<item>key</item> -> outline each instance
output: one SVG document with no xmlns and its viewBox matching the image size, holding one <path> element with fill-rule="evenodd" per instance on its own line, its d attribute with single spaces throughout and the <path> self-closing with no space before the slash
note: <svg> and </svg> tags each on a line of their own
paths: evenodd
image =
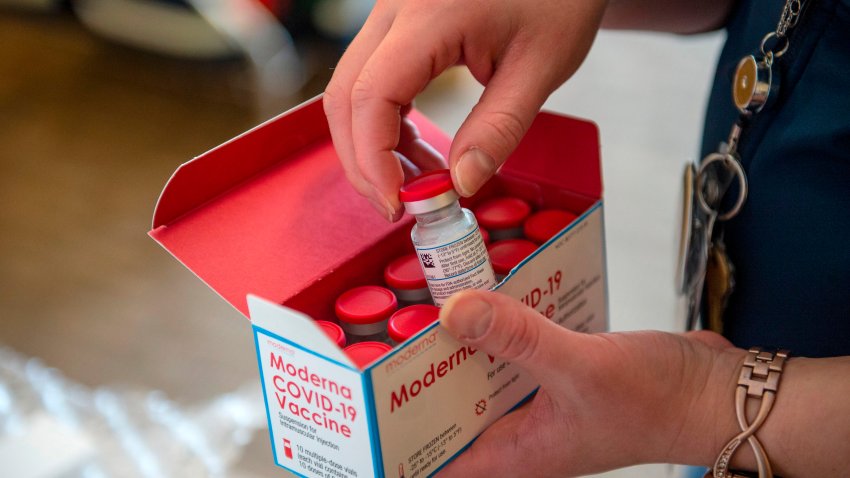
<svg viewBox="0 0 850 478">
<path fill-rule="evenodd" d="M 709 251 L 707 260 L 705 285 L 707 325 L 708 329 L 720 334 L 723 334 L 723 322 L 722 317 L 735 286 L 734 273 L 734 267 L 726 252 L 725 245 L 721 237 L 714 241 Z"/>
<path fill-rule="evenodd" d="M 692 208 L 690 230 L 690 238 L 685 257 L 684 293 L 686 298 L 686 330 L 692 330 L 697 324 L 700 314 L 707 260 L 711 241 L 711 236 L 717 217 L 717 212 L 712 208 L 704 208 L 699 205 L 698 180 L 694 178 L 693 204 Z"/>
<path fill-rule="evenodd" d="M 727 220 L 738 213 L 746 197 L 747 188 L 743 169 L 734 153 L 741 127 L 737 124 L 731 131 L 728 144 L 721 148 L 721 152 L 709 154 L 698 166 L 690 164 L 686 167 L 683 179 L 682 235 L 680 239 L 677 291 L 686 298 L 685 324 L 688 331 L 696 326 L 700 316 L 707 269 L 712 249 L 713 231 L 716 222 Z M 729 265 L 723 269 L 729 273 L 714 275 L 712 289 L 724 300 L 716 300 L 708 304 L 718 311 L 717 317 L 721 317 L 724 306 L 733 287 L 732 268 L 724 249 L 714 251 L 716 264 Z M 737 178 L 739 182 L 739 197 L 730 210 L 719 213 L 721 202 L 730 185 Z"/>
</svg>

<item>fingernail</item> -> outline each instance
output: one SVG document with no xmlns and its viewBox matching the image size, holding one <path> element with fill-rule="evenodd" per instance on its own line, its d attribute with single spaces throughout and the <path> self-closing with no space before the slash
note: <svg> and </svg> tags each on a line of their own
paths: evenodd
<svg viewBox="0 0 850 478">
<path fill-rule="evenodd" d="M 470 196 L 477 192 L 492 176 L 495 173 L 496 167 L 495 161 L 488 154 L 481 150 L 476 148 L 471 148 L 462 155 L 455 168 L 455 177 L 460 194 L 466 197 Z"/>
<path fill-rule="evenodd" d="M 477 297 L 463 294 L 449 299 L 442 309 L 440 315 L 442 323 L 453 335 L 462 340 L 475 340 L 485 335 L 492 323 L 492 307 L 488 302 Z"/>
<path fill-rule="evenodd" d="M 397 212 L 392 208 L 386 198 L 378 192 L 376 188 L 372 187 L 372 194 L 367 198 L 372 206 L 386 219 L 390 222 L 393 222 Z"/>
</svg>

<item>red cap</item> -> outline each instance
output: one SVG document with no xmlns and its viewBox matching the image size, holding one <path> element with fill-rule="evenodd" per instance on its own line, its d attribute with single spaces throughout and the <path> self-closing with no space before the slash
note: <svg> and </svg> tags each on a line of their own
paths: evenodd
<svg viewBox="0 0 850 478">
<path fill-rule="evenodd" d="M 479 227 L 479 229 L 481 233 L 483 241 L 485 245 L 490 244 L 490 236 L 489 232 L 481 227 Z"/>
<path fill-rule="evenodd" d="M 402 202 L 412 202 L 424 200 L 432 198 L 446 192 L 455 190 L 452 181 L 449 169 L 440 169 L 426 172 L 414 178 L 407 183 L 400 189 L 399 198 Z"/>
<path fill-rule="evenodd" d="M 344 348 L 346 345 L 346 337 L 342 328 L 338 325 L 332 322 L 323 320 L 317 320 L 316 322 L 323 330 L 328 337 L 332 340 L 336 342 L 339 347 Z"/>
<path fill-rule="evenodd" d="M 427 287 L 427 282 L 416 254 L 410 254 L 397 258 L 387 265 L 384 271 L 384 280 L 390 287 L 401 290 L 421 289 Z"/>
<path fill-rule="evenodd" d="M 354 362 L 356 366 L 362 369 L 379 358 L 392 349 L 390 345 L 381 342 L 367 341 L 351 344 L 343 350 L 347 356 Z"/>
<path fill-rule="evenodd" d="M 347 291 L 337 298 L 335 305 L 335 311 L 338 318 L 342 321 L 354 324 L 369 324 L 385 320 L 398 308 L 397 299 L 391 291 L 383 287 L 368 285 L 354 288 Z"/>
<path fill-rule="evenodd" d="M 496 273 L 502 275 L 506 275 L 518 264 L 527 257 L 537 250 L 538 245 L 530 241 L 522 239 L 508 239 L 495 242 L 488 247 L 488 251 L 493 268 Z"/>
<path fill-rule="evenodd" d="M 434 305 L 422 304 L 418 304 L 402 308 L 394 313 L 389 320 L 388 325 L 388 331 L 389 335 L 395 342 L 400 343 L 406 340 L 438 319 L 440 309 Z"/>
<path fill-rule="evenodd" d="M 529 239 L 539 244 L 543 244 L 574 220 L 577 216 L 569 212 L 561 210 L 551 209 L 537 212 L 533 214 L 525 221 L 524 228 L 524 235 Z"/>
<path fill-rule="evenodd" d="M 476 217 L 480 225 L 487 229 L 506 229 L 519 227 L 526 218 L 531 213 L 531 208 L 527 202 L 521 199 L 513 197 L 503 197 L 488 200 L 476 207 L 474 211 Z"/>
</svg>

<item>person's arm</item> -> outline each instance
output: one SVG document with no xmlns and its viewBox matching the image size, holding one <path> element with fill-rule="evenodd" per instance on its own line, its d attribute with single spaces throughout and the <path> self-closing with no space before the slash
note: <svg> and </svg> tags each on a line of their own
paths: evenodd
<svg viewBox="0 0 850 478">
<path fill-rule="evenodd" d="M 786 477 L 827 477 L 850 476 L 850 356 L 814 359 L 801 357 L 794 358 L 792 349 L 791 359 L 786 363 L 775 404 L 767 420 L 757 433 L 758 437 L 769 457 L 776 475 Z M 712 465 L 721 449 L 740 430 L 734 417 L 728 411 L 732 409 L 733 392 L 740 367 L 739 363 L 729 383 L 719 388 L 721 401 L 718 405 L 728 410 L 713 428 L 710 422 L 689 428 L 691 436 L 680 441 L 676 454 L 687 455 L 688 440 L 695 440 L 702 427 L 713 431 L 714 441 L 710 448 L 699 452 L 699 464 L 708 459 Z M 731 467 L 755 471 L 755 462 L 745 443 L 733 460 Z M 751 421 L 757 412 L 753 402 L 747 411 Z"/>
<path fill-rule="evenodd" d="M 711 467 L 722 447 L 739 431 L 734 411 L 734 390 L 746 352 L 710 331 L 679 335 L 659 332 L 583 334 L 565 330 L 514 299 L 489 291 L 464 291 L 450 298 L 441 312 L 442 325 L 462 342 L 518 365 L 534 376 L 541 386 L 533 401 L 493 423 L 463 455 L 447 465 L 439 476 L 465 478 L 501 476 L 577 476 L 642 463 L 679 463 Z M 850 358 L 818 359 L 793 358 L 793 351 L 781 379 L 775 406 L 757 435 L 767 453 L 777 475 L 797 478 L 850 475 Z M 733 468 L 754 470 L 755 463 L 746 443 L 732 461 Z"/>
<path fill-rule="evenodd" d="M 697 0 L 609 0 L 608 7 L 603 18 L 602 27 L 613 29 L 629 29 L 659 31 L 687 34 L 714 30 L 720 28 L 724 23 L 736 0 L 719 0 L 715 1 Z"/>
</svg>

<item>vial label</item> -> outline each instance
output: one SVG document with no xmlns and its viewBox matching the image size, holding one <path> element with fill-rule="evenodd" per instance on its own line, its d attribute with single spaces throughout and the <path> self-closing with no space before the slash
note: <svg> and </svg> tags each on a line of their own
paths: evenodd
<svg viewBox="0 0 850 478">
<path fill-rule="evenodd" d="M 487 254 L 487 250 L 477 226 L 464 236 L 447 243 L 434 247 L 416 247 L 417 253 L 432 297 L 436 306 L 441 307 L 448 297 L 457 292 L 467 289 L 489 289 L 497 284 L 493 270 Z"/>
</svg>

